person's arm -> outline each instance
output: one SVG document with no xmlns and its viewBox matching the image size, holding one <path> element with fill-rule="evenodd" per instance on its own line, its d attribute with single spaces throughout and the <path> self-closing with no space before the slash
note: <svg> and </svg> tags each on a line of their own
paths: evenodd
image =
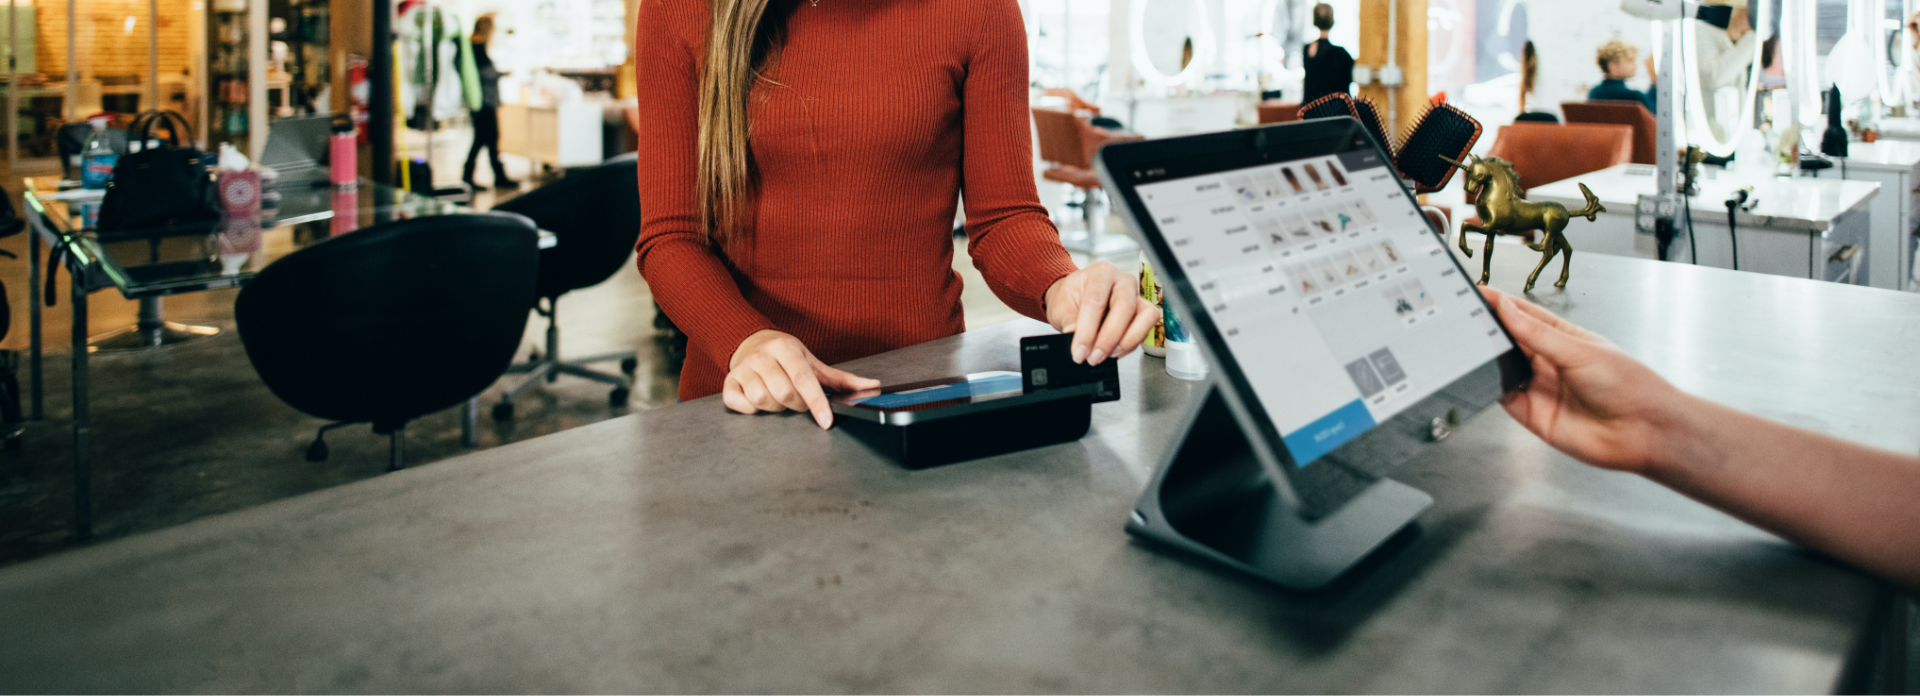
<svg viewBox="0 0 1920 696">
<path fill-rule="evenodd" d="M 1734 86 L 1740 75 L 1753 61 L 1757 32 L 1749 31 L 1736 42 L 1725 32 L 1709 27 L 1701 27 L 1698 35 L 1703 51 L 1698 58 L 1704 96 L 1710 97 L 1712 92 L 1724 86 Z"/>
<path fill-rule="evenodd" d="M 708 26 L 706 2 L 642 2 L 636 28 L 636 75 L 639 94 L 637 144 L 644 156 L 638 168 L 642 217 L 637 264 L 657 302 L 694 343 L 725 355 L 731 352 L 723 401 L 733 410 L 748 413 L 786 410 L 809 411 L 823 428 L 831 426 L 831 411 L 822 388 L 857 389 L 878 386 L 877 382 L 857 378 L 821 364 L 796 338 L 777 330 L 774 324 L 747 302 L 728 264 L 704 234 L 696 196 L 699 70 L 692 39 Z"/>
<path fill-rule="evenodd" d="M 1558 450 L 1593 466 L 1637 473 L 1758 526 L 1910 589 L 1920 588 L 1920 458 L 1873 448 L 1774 422 L 1686 394 L 1604 339 L 1528 302 L 1486 288 L 1485 293 L 1535 369 L 1535 379 L 1525 391 L 1509 395 L 1502 404 L 1517 421 Z"/>
<path fill-rule="evenodd" d="M 1140 298 L 1137 278 L 1103 261 L 1078 270 L 1059 240 L 1059 233 L 1038 198 L 1033 170 L 1025 30 L 1016 0 L 979 0 L 963 93 L 963 183 L 969 255 L 995 295 L 1018 313 L 1050 323 L 1057 330 L 1074 333 L 1073 358 L 1096 364 L 1132 351 L 1158 319 L 1158 310 Z"/>
</svg>

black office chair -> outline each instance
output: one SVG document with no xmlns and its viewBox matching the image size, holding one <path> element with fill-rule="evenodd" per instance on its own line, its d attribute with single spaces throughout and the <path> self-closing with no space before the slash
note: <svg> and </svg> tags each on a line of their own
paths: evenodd
<svg viewBox="0 0 1920 696">
<path fill-rule="evenodd" d="M 621 351 L 570 361 L 560 359 L 557 300 L 568 292 L 601 283 L 626 266 L 638 238 L 640 222 L 636 155 L 628 155 L 591 167 L 569 170 L 564 177 L 499 205 L 493 210 L 523 215 L 557 237 L 557 244 L 541 252 L 538 298 L 545 299 L 544 307 L 536 303 L 533 309 L 548 320 L 544 354 L 536 350 L 531 361 L 513 366 L 511 373 L 528 375 L 524 381 L 510 388 L 493 410 L 494 418 L 502 421 L 513 418 L 513 399 L 536 384 L 555 381 L 563 374 L 613 385 L 608 398 L 614 407 L 627 403 L 638 358 L 633 350 Z M 587 364 L 619 360 L 623 376 L 592 370 Z"/>
<path fill-rule="evenodd" d="M 70 179 L 76 178 L 72 169 L 74 158 L 82 154 L 88 138 L 93 132 L 92 124 L 86 122 L 64 124 L 57 130 L 56 143 L 63 172 L 63 178 Z M 106 130 L 109 144 L 117 155 L 126 155 L 129 150 L 129 136 L 127 130 L 110 128 Z"/>
<path fill-rule="evenodd" d="M 538 232 L 514 216 L 475 214 L 428 217 L 381 224 L 317 243 L 272 263 L 245 286 L 235 302 L 235 320 L 248 357 L 271 392 L 297 410 L 334 422 L 321 428 L 307 459 L 325 460 L 325 431 L 353 423 L 371 423 L 375 433 L 391 435 L 390 471 L 404 467 L 404 427 L 410 420 L 469 401 L 488 387 L 510 364 L 526 328 L 527 307 L 535 303 L 539 269 Z"/>
</svg>

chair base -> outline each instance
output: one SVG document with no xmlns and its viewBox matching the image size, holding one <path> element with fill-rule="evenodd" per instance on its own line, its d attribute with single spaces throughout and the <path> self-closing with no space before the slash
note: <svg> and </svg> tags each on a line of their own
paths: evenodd
<svg viewBox="0 0 1920 696">
<path fill-rule="evenodd" d="M 512 420 L 514 414 L 513 399 L 540 383 L 552 383 L 564 375 L 607 384 L 613 387 L 609 394 L 609 406 L 624 406 L 630 398 L 634 372 L 637 368 L 637 353 L 633 351 L 621 351 L 591 356 L 580 360 L 564 361 L 560 359 L 557 312 L 557 300 L 551 300 L 548 309 L 540 312 L 549 318 L 545 353 L 536 353 L 530 362 L 514 365 L 508 369 L 507 374 L 527 375 L 525 379 L 508 389 L 491 413 L 496 421 Z M 623 374 L 616 374 L 590 369 L 587 365 L 618 360 Z"/>
<path fill-rule="evenodd" d="M 88 351 L 92 353 L 137 351 L 185 343 L 220 334 L 220 328 L 205 326 L 195 326 L 165 321 L 162 314 L 161 298 L 151 297 L 139 300 L 138 324 L 97 335 L 89 339 Z"/>
</svg>

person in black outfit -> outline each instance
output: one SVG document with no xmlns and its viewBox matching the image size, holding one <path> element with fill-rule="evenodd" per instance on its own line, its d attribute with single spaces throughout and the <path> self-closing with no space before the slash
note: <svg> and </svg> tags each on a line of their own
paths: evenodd
<svg viewBox="0 0 1920 696">
<path fill-rule="evenodd" d="M 1313 9 L 1313 23 L 1320 31 L 1320 39 L 1306 45 L 1303 50 L 1304 84 L 1303 105 L 1310 104 L 1326 95 L 1349 92 L 1352 79 L 1354 60 L 1348 51 L 1330 42 L 1327 38 L 1334 23 L 1332 6 L 1320 2 Z"/>
<path fill-rule="evenodd" d="M 479 156 L 483 148 L 488 150 L 494 178 L 494 189 L 517 189 L 521 185 L 509 178 L 500 157 L 499 142 L 500 135 L 498 108 L 501 103 L 499 81 L 502 73 L 496 69 L 487 49 L 494 26 L 493 15 L 483 15 L 476 20 L 471 40 L 483 95 L 482 108 L 470 113 L 474 131 L 473 143 L 464 167 L 463 181 L 476 191 L 484 189 L 474 182 L 474 175 Z"/>
</svg>

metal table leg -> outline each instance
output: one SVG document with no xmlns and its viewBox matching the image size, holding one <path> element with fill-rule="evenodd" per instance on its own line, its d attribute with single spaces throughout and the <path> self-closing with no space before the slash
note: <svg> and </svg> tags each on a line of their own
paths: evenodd
<svg viewBox="0 0 1920 696">
<path fill-rule="evenodd" d="M 92 509 L 90 455 L 90 414 L 88 392 L 89 384 L 87 338 L 87 285 L 83 269 L 72 273 L 70 311 L 72 315 L 72 369 L 75 506 L 74 538 L 83 540 L 92 536 Z"/>
<path fill-rule="evenodd" d="M 479 414 L 479 398 L 477 395 L 467 401 L 463 407 L 462 420 L 462 446 L 469 448 L 477 448 L 479 444 L 477 435 Z"/>
<path fill-rule="evenodd" d="M 42 221 L 33 205 L 23 206 L 28 217 L 29 251 L 27 260 L 29 267 L 29 323 L 30 339 L 29 358 L 31 378 L 28 419 L 44 420 L 43 392 L 42 279 L 40 248 Z"/>
</svg>

